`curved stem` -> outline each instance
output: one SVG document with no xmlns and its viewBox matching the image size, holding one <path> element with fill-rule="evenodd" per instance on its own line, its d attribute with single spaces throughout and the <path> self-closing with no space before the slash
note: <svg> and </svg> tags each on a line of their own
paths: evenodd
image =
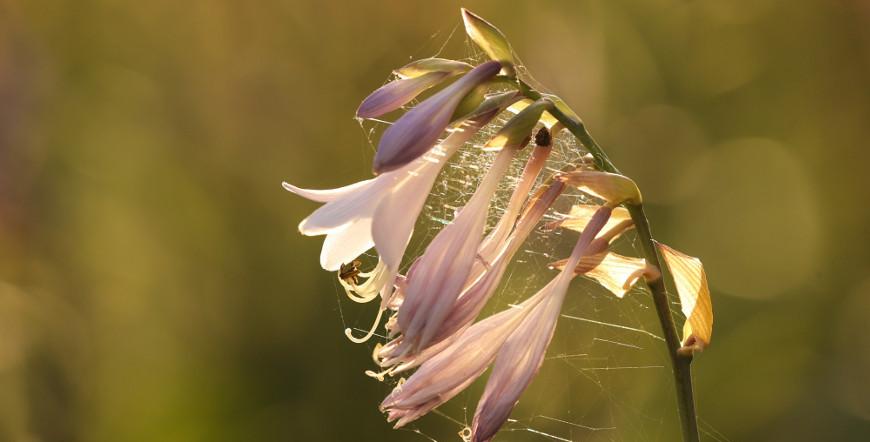
<svg viewBox="0 0 870 442">
<path fill-rule="evenodd" d="M 658 318 L 664 335 L 672 365 L 683 438 L 683 442 L 699 442 L 699 437 L 690 367 L 693 355 L 679 352 L 681 345 L 676 326 L 670 311 L 669 299 L 663 276 L 653 281 L 646 281 L 652 295 Z M 600 168 L 606 172 L 620 173 L 601 148 L 588 132 L 583 123 L 560 99 L 558 104 L 548 111 L 571 132 L 590 153 Z M 666 274 L 665 269 L 661 264 L 646 215 L 642 204 L 626 205 L 635 225 L 637 234 L 640 239 L 642 251 L 647 262 Z M 520 91 L 528 98 L 536 100 L 545 96 L 521 80 L 517 80 L 517 84 Z"/>
</svg>

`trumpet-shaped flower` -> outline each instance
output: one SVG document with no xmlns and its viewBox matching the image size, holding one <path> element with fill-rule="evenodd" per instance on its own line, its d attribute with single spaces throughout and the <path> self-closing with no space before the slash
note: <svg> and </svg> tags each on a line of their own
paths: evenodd
<svg viewBox="0 0 870 442">
<path fill-rule="evenodd" d="M 466 205 L 458 212 L 454 220 L 438 233 L 429 245 L 423 255 L 415 261 L 408 273 L 404 299 L 398 313 L 398 327 L 413 349 L 424 348 L 434 336 L 443 320 L 458 297 L 471 271 L 483 235 L 489 204 L 499 182 L 516 154 L 516 149 L 503 149 L 497 156 L 480 185 Z"/>
<path fill-rule="evenodd" d="M 378 174 L 398 169 L 418 158 L 432 147 L 449 124 L 458 106 L 470 92 L 496 75 L 501 68 L 501 63 L 490 61 L 477 66 L 455 82 L 422 102 L 406 113 L 390 126 L 382 135 L 374 161 L 373 170 Z"/>
<path fill-rule="evenodd" d="M 554 182 L 532 200 L 531 206 L 518 221 L 516 228 L 494 253 L 495 257 L 487 267 L 478 272 L 473 271 L 458 298 L 428 344 L 429 348 L 419 349 L 419 353 L 414 353 L 411 342 L 401 336 L 395 339 L 376 353 L 376 358 L 382 367 L 396 367 L 389 372 L 394 374 L 414 367 L 424 362 L 433 354 L 429 349 L 442 343 L 470 325 L 479 314 L 496 289 L 513 256 L 517 251 L 553 202 L 563 192 L 564 184 L 560 182 Z"/>
<path fill-rule="evenodd" d="M 487 318 L 465 329 L 442 350 L 424 362 L 406 382 L 396 387 L 381 404 L 381 409 L 387 412 L 389 421 L 398 420 L 395 427 L 400 427 L 416 419 L 455 396 L 479 377 L 495 359 L 497 364 L 477 411 L 472 437 L 479 441 L 476 434 L 494 434 L 502 424 L 540 365 L 552 334 L 561 304 L 574 273 L 564 269 L 561 273 L 537 293 L 515 308 L 508 309 Z M 610 208 L 603 207 L 579 240 L 569 260 L 571 267 L 577 264 L 610 214 Z M 512 359 L 519 355 L 525 356 L 520 361 Z M 513 367 L 506 367 L 514 362 L 519 362 Z"/>
<path fill-rule="evenodd" d="M 310 236 L 326 235 L 321 253 L 321 266 L 326 270 L 337 271 L 343 263 L 349 262 L 373 246 L 378 250 L 381 262 L 377 274 L 371 275 L 380 287 L 368 286 L 365 293 L 381 291 L 386 303 L 417 218 L 439 171 L 451 156 L 493 118 L 516 99 L 513 94 L 503 94 L 488 98 L 480 107 L 478 112 L 460 124 L 441 143 L 430 150 L 428 154 L 397 170 L 366 180 L 336 189 L 318 190 L 303 189 L 285 182 L 283 186 L 287 190 L 310 200 L 325 203 L 299 224 L 299 229 L 302 234 Z"/>
</svg>

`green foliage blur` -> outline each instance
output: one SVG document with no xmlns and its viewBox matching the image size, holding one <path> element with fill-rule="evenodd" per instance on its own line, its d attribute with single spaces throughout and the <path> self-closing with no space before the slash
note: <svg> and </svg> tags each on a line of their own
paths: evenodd
<svg viewBox="0 0 870 442">
<path fill-rule="evenodd" d="M 466 57 L 458 6 L 466 6 L 500 26 L 537 80 L 572 104 L 621 170 L 641 185 L 656 238 L 704 261 L 711 284 L 716 318 L 712 346 L 695 360 L 697 400 L 705 440 L 760 441 L 870 441 L 870 285 L 868 179 L 870 127 L 870 4 L 863 0 L 641 1 L 298 2 L 293 0 L 79 1 L 0 0 L 0 441 L 398 441 L 453 440 L 474 413 L 475 392 L 407 431 L 393 431 L 376 408 L 389 387 L 363 375 L 371 367 L 371 345 L 353 345 L 344 336 L 345 322 L 367 327 L 371 310 L 346 308 L 334 275 L 318 268 L 321 238 L 301 237 L 294 226 L 317 206 L 281 190 L 282 181 L 315 188 L 335 187 L 369 177 L 373 146 L 353 115 L 359 101 L 408 60 L 435 55 Z M 678 426 L 668 368 L 589 372 L 564 360 L 549 360 L 515 413 L 528 429 L 505 432 L 499 440 L 677 440 Z M 646 341 L 631 363 L 666 362 L 655 341 Z M 596 346 L 593 353 L 619 366 L 619 348 Z M 563 320 L 556 335 L 587 330 Z"/>
</svg>

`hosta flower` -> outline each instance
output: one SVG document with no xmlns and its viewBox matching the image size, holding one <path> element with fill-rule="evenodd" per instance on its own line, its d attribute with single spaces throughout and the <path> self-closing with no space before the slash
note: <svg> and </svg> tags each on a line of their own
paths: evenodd
<svg viewBox="0 0 870 442">
<path fill-rule="evenodd" d="M 429 151 L 450 123 L 458 106 L 469 93 L 496 75 L 501 68 L 501 63 L 489 61 L 474 68 L 457 81 L 425 100 L 403 115 L 383 133 L 374 159 L 373 170 L 379 174 L 400 168 Z"/>
<path fill-rule="evenodd" d="M 427 345 L 457 298 L 470 273 L 482 237 L 490 202 L 498 184 L 515 155 L 516 149 L 503 149 L 497 156 L 480 185 L 466 205 L 459 211 L 453 221 L 438 233 L 421 257 L 416 260 L 408 271 L 404 299 L 398 313 L 398 327 L 413 348 L 422 348 Z"/>
<path fill-rule="evenodd" d="M 473 322 L 497 288 L 512 258 L 555 199 L 561 194 L 565 184 L 556 181 L 550 185 L 533 200 L 530 209 L 526 211 L 517 223 L 516 227 L 507 239 L 499 245 L 487 267 L 469 277 L 462 291 L 429 343 L 429 348 L 424 349 L 418 354 L 413 352 L 412 344 L 401 335 L 375 353 L 382 367 L 395 367 L 387 372 L 395 374 L 417 366 L 435 354 L 428 349 L 448 340 Z"/>
<path fill-rule="evenodd" d="M 321 190 L 304 189 L 285 182 L 283 186 L 289 191 L 308 199 L 325 204 L 300 223 L 299 229 L 302 234 L 310 236 L 326 235 L 321 253 L 321 266 L 326 270 L 337 271 L 343 263 L 348 263 L 367 250 L 374 246 L 379 254 L 381 263 L 376 274 L 371 275 L 379 285 L 366 287 L 366 294 L 392 289 L 392 282 L 396 275 L 417 218 L 439 171 L 451 156 L 493 118 L 516 99 L 515 94 L 509 93 L 489 97 L 470 118 L 460 124 L 439 144 L 434 147 L 425 155 L 397 170 L 337 189 Z"/>
<path fill-rule="evenodd" d="M 477 259 L 490 202 L 498 184 L 518 150 L 528 143 L 530 135 L 544 108 L 531 106 L 509 120 L 488 145 L 501 149 L 481 183 L 469 201 L 457 214 L 453 221 L 438 233 L 429 245 L 423 255 L 414 262 L 406 276 L 407 284 L 404 290 L 404 299 L 398 312 L 397 331 L 401 332 L 408 350 L 413 352 L 426 347 L 435 337 L 472 272 L 474 263 Z"/>
<path fill-rule="evenodd" d="M 398 420 L 396 427 L 405 425 L 452 398 L 478 378 L 495 359 L 496 365 L 476 414 L 472 438 L 484 441 L 478 434 L 489 437 L 503 424 L 518 398 L 538 369 L 552 334 L 562 301 L 574 272 L 564 270 L 541 290 L 518 306 L 493 315 L 465 329 L 442 350 L 424 362 L 406 382 L 396 387 L 381 404 L 381 408 L 388 413 L 388 421 Z M 569 267 L 573 268 L 583 255 L 609 215 L 611 209 L 604 206 L 581 236 L 569 260 Z"/>
</svg>

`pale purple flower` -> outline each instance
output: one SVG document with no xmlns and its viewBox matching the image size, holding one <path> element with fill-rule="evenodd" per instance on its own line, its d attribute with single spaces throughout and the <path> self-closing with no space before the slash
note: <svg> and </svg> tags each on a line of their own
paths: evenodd
<svg viewBox="0 0 870 442">
<path fill-rule="evenodd" d="M 552 339 L 569 283 L 575 274 L 572 270 L 589 251 L 590 246 L 597 234 L 607 222 L 612 208 L 602 207 L 595 214 L 586 227 L 568 261 L 567 265 L 553 281 L 549 294 L 524 320 L 505 342 L 496 359 L 484 392 L 478 404 L 472 426 L 472 442 L 489 442 L 507 419 L 522 394 L 538 372 L 543 361 L 548 346 Z"/>
<path fill-rule="evenodd" d="M 471 91 L 496 75 L 501 68 L 501 63 L 490 61 L 476 67 L 452 84 L 425 100 L 403 115 L 383 133 L 374 159 L 373 170 L 378 174 L 397 169 L 419 157 L 431 148 L 450 123 L 454 113 L 461 102 Z"/>
<path fill-rule="evenodd" d="M 453 221 L 438 233 L 428 246 L 424 254 L 415 261 L 406 276 L 407 285 L 404 291 L 404 299 L 398 313 L 398 330 L 402 332 L 412 349 L 424 348 L 434 336 L 440 324 L 459 295 L 471 271 L 482 238 L 489 206 L 497 185 L 508 168 L 517 151 L 510 148 L 500 151 L 478 188 L 465 206 L 458 212 Z"/>
<path fill-rule="evenodd" d="M 561 305 L 574 272 L 569 269 L 577 264 L 609 216 L 610 209 L 604 206 L 581 236 L 569 260 L 569 266 L 536 294 L 514 308 L 504 310 L 469 327 L 453 338 L 445 348 L 425 361 L 407 381 L 395 388 L 381 404 L 381 409 L 387 412 L 389 421 L 399 420 L 394 426 L 400 427 L 416 419 L 452 398 L 479 377 L 495 359 L 496 365 L 476 414 L 472 438 L 485 441 L 477 435 L 491 437 L 504 422 L 523 391 L 537 371 L 552 335 Z"/>
<path fill-rule="evenodd" d="M 340 188 L 325 190 L 310 190 L 283 183 L 285 189 L 310 200 L 325 203 L 299 224 L 300 233 L 310 236 L 326 235 L 321 254 L 320 264 L 325 270 L 337 271 L 343 263 L 348 263 L 374 245 L 389 271 L 397 271 L 415 223 L 437 174 L 452 154 L 468 141 L 473 135 L 495 115 L 488 115 L 483 118 L 466 121 L 426 155 L 397 170 Z"/>
<path fill-rule="evenodd" d="M 394 171 L 337 189 L 321 190 L 303 189 L 284 182 L 285 189 L 311 200 L 326 203 L 299 224 L 299 230 L 304 236 L 326 235 L 321 253 L 321 265 L 325 270 L 337 271 L 343 263 L 347 263 L 374 246 L 379 254 L 379 265 L 367 275 L 369 279 L 359 287 L 343 284 L 350 298 L 359 302 L 369 301 L 379 293 L 382 298 L 381 312 L 389 303 L 401 261 L 413 231 L 414 225 L 438 173 L 450 157 L 485 125 L 517 99 L 515 92 L 488 97 L 469 118 L 455 126 L 448 136 L 425 155 Z M 363 339 L 355 339 L 347 329 L 348 338 L 359 342 L 373 336 L 374 326 Z"/>
<path fill-rule="evenodd" d="M 428 349 L 443 342 L 470 325 L 479 314 L 498 286 L 507 267 L 514 255 L 553 202 L 561 193 L 564 188 L 564 183 L 554 182 L 531 203 L 531 207 L 524 213 L 507 239 L 501 242 L 491 253 L 492 257 L 488 259 L 487 265 L 472 271 L 462 291 L 444 320 L 438 327 L 435 337 L 428 343 L 429 348 L 413 350 L 412 342 L 401 336 L 392 341 L 378 351 L 376 355 L 383 367 L 396 367 L 389 371 L 393 374 L 415 367 L 433 355 Z M 521 184 L 517 189 L 526 193 Z M 478 261 L 483 258 L 479 252 Z M 534 180 L 533 174 L 528 175 Z M 506 214 L 503 220 L 510 215 Z"/>
</svg>

